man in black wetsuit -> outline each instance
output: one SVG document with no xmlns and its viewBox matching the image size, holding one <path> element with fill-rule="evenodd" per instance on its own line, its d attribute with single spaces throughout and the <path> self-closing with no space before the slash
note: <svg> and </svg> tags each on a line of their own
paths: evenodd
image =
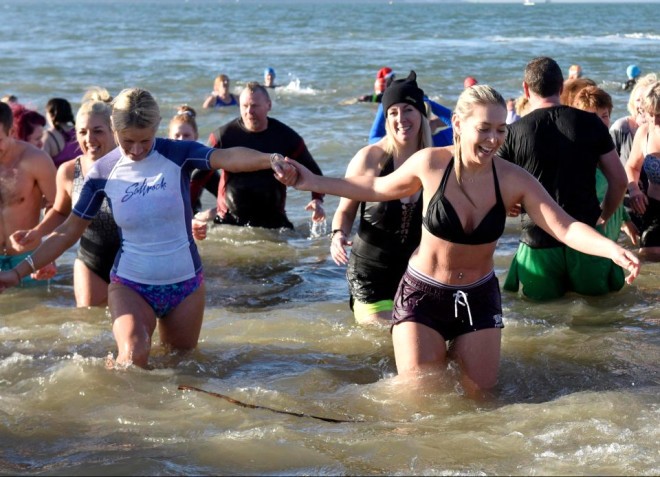
<svg viewBox="0 0 660 477">
<path fill-rule="evenodd" d="M 524 95 L 529 99 L 531 112 L 507 127 L 507 136 L 497 155 L 522 167 L 537 178 L 558 204 L 575 219 L 594 227 L 605 223 L 622 201 L 627 182 L 626 176 L 607 128 L 595 114 L 559 104 L 564 82 L 561 69 L 553 59 L 546 57 L 532 59 L 526 66 L 523 84 Z M 542 300 L 557 298 L 569 290 L 586 295 L 600 295 L 620 289 L 624 283 L 623 271 L 610 260 L 583 254 L 567 247 L 545 232 L 523 212 L 520 243 L 503 288 L 510 291 L 517 291 L 521 282 L 523 286 L 523 294 L 533 299 Z M 608 189 L 602 204 L 598 202 L 595 186 L 595 175 L 598 166 L 608 180 Z"/>
<path fill-rule="evenodd" d="M 304 165 L 317 174 L 323 174 L 308 150 L 302 138 L 292 129 L 278 120 L 267 116 L 271 108 L 271 100 L 265 87 L 255 81 L 247 84 L 239 99 L 241 117 L 233 120 L 218 128 L 210 134 L 208 145 L 215 148 L 246 147 L 263 152 L 278 153 L 295 160 Z M 286 187 L 274 178 L 272 171 L 268 170 L 239 173 L 230 173 L 223 170 L 218 188 L 217 209 L 200 213 L 195 217 L 204 220 L 212 219 L 216 224 L 224 224 L 270 228 L 294 228 L 285 213 Z M 325 213 L 322 206 L 323 194 L 312 193 L 312 199 L 305 208 L 312 211 L 312 220 L 316 222 L 325 220 Z M 199 184 L 193 184 L 191 190 L 201 191 Z"/>
</svg>

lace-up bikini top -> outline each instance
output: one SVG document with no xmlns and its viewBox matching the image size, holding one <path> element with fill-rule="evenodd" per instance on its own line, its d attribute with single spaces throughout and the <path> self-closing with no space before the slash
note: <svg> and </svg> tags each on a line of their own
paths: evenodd
<svg viewBox="0 0 660 477">
<path fill-rule="evenodd" d="M 506 220 L 506 210 L 501 195 L 496 170 L 493 162 L 493 172 L 496 198 L 496 202 L 478 225 L 469 233 L 465 232 L 459 217 L 452 205 L 445 196 L 445 190 L 448 179 L 453 170 L 454 158 L 452 158 L 446 169 L 438 189 L 429 202 L 426 214 L 423 219 L 423 224 L 430 233 L 437 237 L 452 243 L 475 245 L 490 243 L 496 241 L 503 233 Z"/>
</svg>

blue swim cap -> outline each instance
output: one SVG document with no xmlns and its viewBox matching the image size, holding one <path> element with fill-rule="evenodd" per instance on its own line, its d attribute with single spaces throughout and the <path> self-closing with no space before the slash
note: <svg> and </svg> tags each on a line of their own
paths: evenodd
<svg viewBox="0 0 660 477">
<path fill-rule="evenodd" d="M 629 79 L 633 79 L 638 77 L 639 75 L 640 77 L 641 72 L 640 68 L 636 65 L 633 64 L 628 66 L 626 72 Z"/>
<path fill-rule="evenodd" d="M 276 75 L 275 70 L 271 67 L 269 67 L 264 70 L 264 76 L 268 75 L 269 73 L 274 79 Z"/>
</svg>

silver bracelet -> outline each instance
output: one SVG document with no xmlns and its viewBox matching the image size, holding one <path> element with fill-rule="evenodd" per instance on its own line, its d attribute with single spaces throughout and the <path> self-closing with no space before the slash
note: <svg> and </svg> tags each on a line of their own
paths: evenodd
<svg viewBox="0 0 660 477">
<path fill-rule="evenodd" d="M 270 155 L 270 159 L 271 165 L 273 165 L 279 160 L 284 160 L 284 156 L 278 153 L 273 153 Z"/>
<path fill-rule="evenodd" d="M 33 273 L 36 273 L 37 271 L 33 260 L 31 256 L 32 255 L 28 255 L 24 260 L 28 263 Z"/>
</svg>

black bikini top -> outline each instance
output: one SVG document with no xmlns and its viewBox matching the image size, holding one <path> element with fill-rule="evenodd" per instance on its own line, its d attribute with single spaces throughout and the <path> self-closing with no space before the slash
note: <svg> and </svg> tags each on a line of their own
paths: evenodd
<svg viewBox="0 0 660 477">
<path fill-rule="evenodd" d="M 495 167 L 493 162 L 493 170 L 496 198 L 496 202 L 479 224 L 471 233 L 465 233 L 461 221 L 452 205 L 444 196 L 446 184 L 453 169 L 454 159 L 452 157 L 446 169 L 438 189 L 428 204 L 427 212 L 423 219 L 423 224 L 428 231 L 435 236 L 452 243 L 475 245 L 490 243 L 498 240 L 504 231 L 506 219 L 506 210 L 501 195 Z"/>
</svg>

